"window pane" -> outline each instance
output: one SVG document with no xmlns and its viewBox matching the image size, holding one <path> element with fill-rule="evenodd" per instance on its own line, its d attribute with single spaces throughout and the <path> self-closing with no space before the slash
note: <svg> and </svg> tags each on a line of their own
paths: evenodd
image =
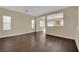
<svg viewBox="0 0 79 59">
<path fill-rule="evenodd" d="M 36 28 L 35 27 L 35 20 L 32 20 L 32 29 Z"/>
<path fill-rule="evenodd" d="M 63 13 L 57 13 L 59 14 L 55 14 L 49 15 L 48 14 L 47 19 L 54 19 L 59 18 L 63 18 Z"/>
<path fill-rule="evenodd" d="M 45 25 L 45 16 L 41 16 L 40 19 L 40 27 L 44 27 Z"/>
<path fill-rule="evenodd" d="M 54 26 L 54 22 L 50 22 L 52 21 L 48 22 L 48 26 Z"/>
<path fill-rule="evenodd" d="M 57 27 L 61 26 L 61 20 L 56 20 L 55 22 L 55 26 L 59 26 Z"/>
<path fill-rule="evenodd" d="M 11 25 L 8 23 L 3 24 L 3 27 L 4 25 L 3 30 L 10 30 L 11 29 Z"/>
<path fill-rule="evenodd" d="M 65 21 L 61 20 L 61 26 L 64 26 L 64 22 Z"/>
<path fill-rule="evenodd" d="M 10 23 L 11 21 L 11 17 L 9 16 L 3 16 L 3 22 Z"/>
<path fill-rule="evenodd" d="M 43 27 L 44 25 L 44 21 L 40 20 L 40 27 Z"/>
</svg>

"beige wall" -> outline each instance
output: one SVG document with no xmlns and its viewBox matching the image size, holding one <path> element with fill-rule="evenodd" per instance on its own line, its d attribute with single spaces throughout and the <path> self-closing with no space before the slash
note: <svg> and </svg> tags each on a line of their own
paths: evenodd
<svg viewBox="0 0 79 59">
<path fill-rule="evenodd" d="M 76 22 L 78 21 L 77 18 L 78 18 L 77 13 L 78 15 L 77 7 L 71 7 L 61 10 L 64 14 L 64 19 L 63 17 L 64 22 L 64 26 L 62 27 L 57 28 L 59 27 L 52 27 L 54 28 L 47 27 L 46 32 L 47 30 L 47 34 L 58 36 L 63 37 L 74 39 L 75 39 L 76 28 L 78 23 Z M 57 10 L 57 12 L 58 12 L 58 11 Z M 54 13 L 55 13 L 55 12 L 54 11 Z"/>
<path fill-rule="evenodd" d="M 76 29 L 76 40 L 75 40 L 79 51 L 79 6 L 78 8 L 78 25 Z"/>
<path fill-rule="evenodd" d="M 31 27 L 31 20 L 35 18 L 34 17 L 30 15 L 25 14 L 12 11 L 1 8 L 0 9 L 0 37 L 12 36 L 15 35 L 27 33 L 34 32 L 34 31 Z M 2 16 L 11 16 L 12 18 L 12 27 L 11 31 L 3 31 L 2 28 Z"/>
</svg>

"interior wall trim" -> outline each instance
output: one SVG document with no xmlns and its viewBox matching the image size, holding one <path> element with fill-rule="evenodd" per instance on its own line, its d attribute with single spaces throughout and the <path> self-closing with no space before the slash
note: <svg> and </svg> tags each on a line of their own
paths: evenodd
<svg viewBox="0 0 79 59">
<path fill-rule="evenodd" d="M 53 35 L 47 34 L 46 35 L 58 38 L 65 39 L 75 40 L 76 39 L 66 37 L 60 36 Z"/>
<path fill-rule="evenodd" d="M 34 33 L 32 32 L 24 32 L 26 33 L 21 33 L 10 35 L 5 36 L 1 36 L 0 38 L 4 38 L 9 37 L 20 35 L 27 34 Z"/>
</svg>

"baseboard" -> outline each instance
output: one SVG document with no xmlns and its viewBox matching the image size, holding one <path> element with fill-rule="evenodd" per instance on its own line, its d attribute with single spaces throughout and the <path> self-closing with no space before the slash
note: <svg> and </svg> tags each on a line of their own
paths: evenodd
<svg viewBox="0 0 79 59">
<path fill-rule="evenodd" d="M 45 35 L 49 36 L 58 38 L 65 39 L 75 40 L 75 39 L 64 37 L 58 36 L 47 34 Z"/>
<path fill-rule="evenodd" d="M 33 32 L 28 32 L 24 33 L 20 33 L 11 35 L 5 36 L 1 36 L 0 38 L 4 38 L 9 37 L 20 35 L 26 34 L 35 33 Z"/>
<path fill-rule="evenodd" d="M 28 32 L 26 33 L 22 33 L 16 34 L 5 36 L 1 36 L 0 38 L 2 38 L 14 36 L 26 34 L 35 33 L 33 32 Z M 58 36 L 47 34 L 46 35 L 55 37 L 60 38 L 68 39 L 75 40 L 70 38 Z M 41 31 L 36 31 L 39 32 Z"/>
</svg>

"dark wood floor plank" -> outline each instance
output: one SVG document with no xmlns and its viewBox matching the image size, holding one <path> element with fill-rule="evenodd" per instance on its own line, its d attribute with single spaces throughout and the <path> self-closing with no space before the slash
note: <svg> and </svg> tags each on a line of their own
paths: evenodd
<svg viewBox="0 0 79 59">
<path fill-rule="evenodd" d="M 4 38 L 0 38 L 0 52 L 77 52 L 78 51 L 75 41 L 73 40 L 63 38 L 59 38 L 47 35 L 45 37 L 43 32 L 36 32 L 38 33 L 33 33 L 20 35 L 16 36 L 8 37 Z"/>
</svg>

